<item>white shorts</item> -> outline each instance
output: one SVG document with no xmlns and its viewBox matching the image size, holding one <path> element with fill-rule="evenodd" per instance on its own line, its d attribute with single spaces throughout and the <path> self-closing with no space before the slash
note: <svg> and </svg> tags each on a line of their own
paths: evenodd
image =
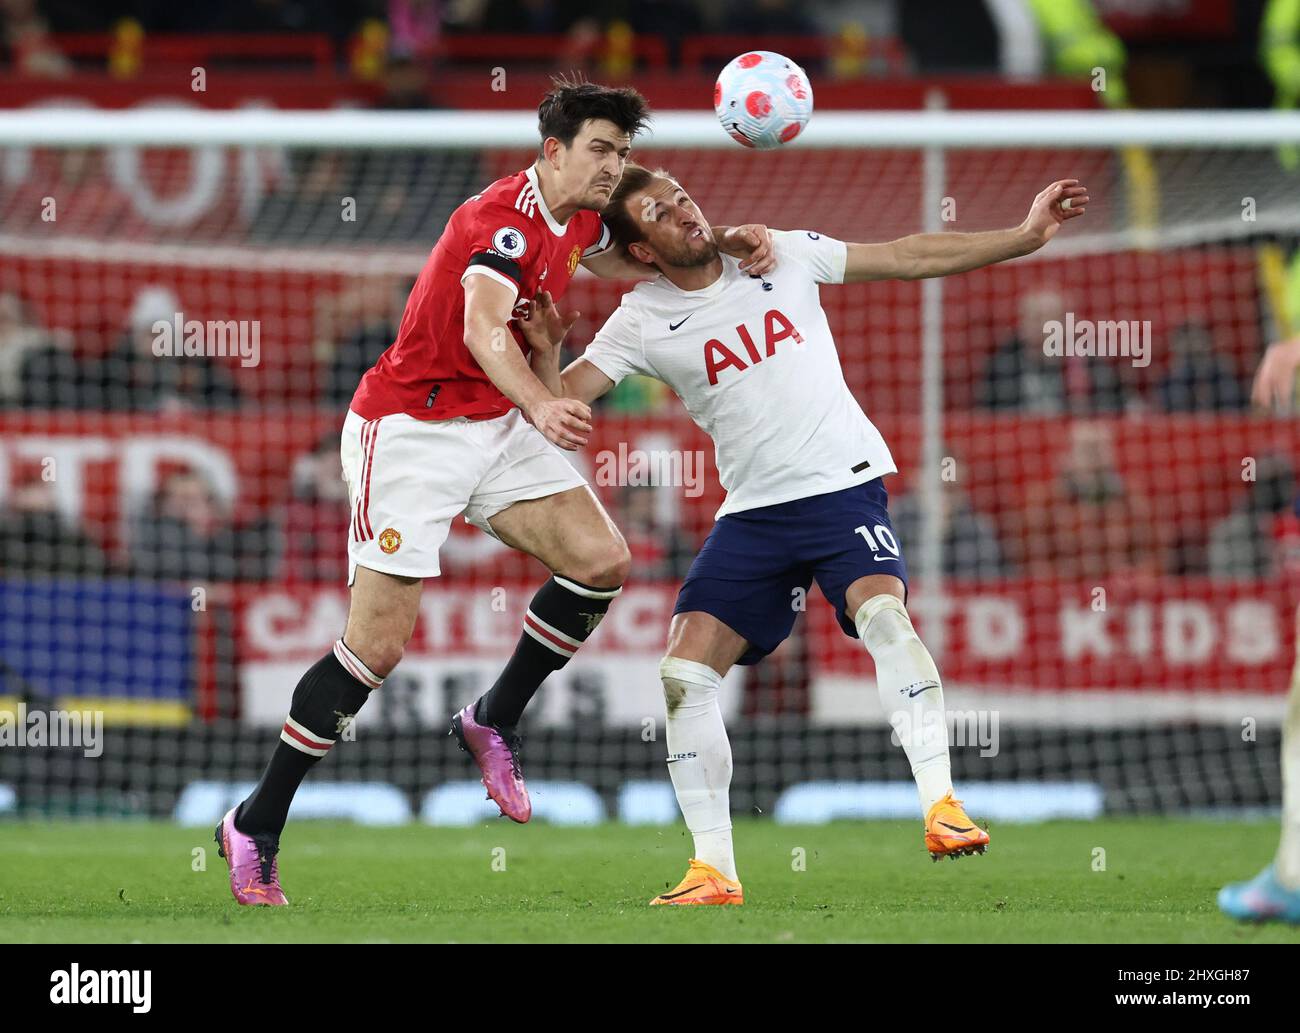
<svg viewBox="0 0 1300 1033">
<path fill-rule="evenodd" d="M 515 410 L 492 420 L 423 421 L 406 414 L 395 414 L 368 421 L 349 410 L 342 433 L 341 457 L 351 505 L 348 585 L 353 584 L 357 566 L 409 577 L 432 577 L 440 574 L 439 551 L 456 516 L 464 512 L 466 520 L 496 538 L 487 520 L 516 502 L 549 496 L 587 483 L 558 449 Z"/>
</svg>

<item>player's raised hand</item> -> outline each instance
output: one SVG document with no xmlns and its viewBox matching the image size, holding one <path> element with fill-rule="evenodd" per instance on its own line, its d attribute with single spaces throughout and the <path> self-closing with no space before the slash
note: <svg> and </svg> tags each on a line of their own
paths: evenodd
<svg viewBox="0 0 1300 1033">
<path fill-rule="evenodd" d="M 1300 372 L 1300 337 L 1289 341 L 1273 343 L 1269 346 L 1255 376 L 1251 396 L 1255 405 L 1268 409 L 1276 407 L 1285 410 L 1300 400 L 1297 396 L 1297 376 Z"/>
<path fill-rule="evenodd" d="M 533 300 L 526 317 L 515 320 L 528 343 L 534 350 L 545 351 L 558 347 L 582 313 L 575 310 L 562 317 L 548 291 L 540 291 Z"/>
<path fill-rule="evenodd" d="M 762 224 L 747 224 L 725 228 L 718 243 L 719 249 L 725 253 L 742 259 L 740 270 L 751 275 L 764 275 L 776 267 L 776 259 L 771 235 L 767 226 Z"/>
<path fill-rule="evenodd" d="M 578 399 L 550 398 L 534 404 L 525 413 L 525 417 L 552 443 L 566 450 L 574 451 L 588 443 L 588 436 L 592 429 L 590 408 Z"/>
<path fill-rule="evenodd" d="M 1065 221 L 1083 215 L 1090 199 L 1086 187 L 1073 178 L 1054 182 L 1037 195 L 1022 227 L 1030 237 L 1035 247 L 1041 247 L 1053 237 Z"/>
</svg>

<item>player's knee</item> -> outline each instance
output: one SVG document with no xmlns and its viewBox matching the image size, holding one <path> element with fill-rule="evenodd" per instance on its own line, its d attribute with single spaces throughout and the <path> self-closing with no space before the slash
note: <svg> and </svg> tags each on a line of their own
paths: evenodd
<svg viewBox="0 0 1300 1033">
<path fill-rule="evenodd" d="M 668 655 L 663 658 L 660 665 L 660 675 L 663 686 L 667 713 L 671 717 L 685 706 L 711 705 L 716 699 L 721 676 L 708 665 Z"/>
<path fill-rule="evenodd" d="M 687 693 L 687 686 L 676 678 L 664 675 L 662 681 L 667 712 L 671 715 L 676 712 L 684 701 Z M 665 658 L 665 662 L 672 658 Z"/>
<path fill-rule="evenodd" d="M 389 632 L 369 633 L 350 629 L 345 633 L 344 641 L 348 648 L 379 678 L 386 678 L 402 659 L 407 641 L 406 637 Z"/>
<path fill-rule="evenodd" d="M 892 594 L 879 594 L 865 601 L 854 616 L 854 623 L 860 637 L 869 648 L 878 646 L 887 648 L 917 636 L 903 602 Z"/>
<path fill-rule="evenodd" d="M 629 550 L 621 535 L 617 535 L 592 550 L 578 562 L 578 569 L 574 575 L 581 582 L 595 588 L 615 588 L 621 586 L 626 580 L 630 569 L 631 559 Z"/>
</svg>

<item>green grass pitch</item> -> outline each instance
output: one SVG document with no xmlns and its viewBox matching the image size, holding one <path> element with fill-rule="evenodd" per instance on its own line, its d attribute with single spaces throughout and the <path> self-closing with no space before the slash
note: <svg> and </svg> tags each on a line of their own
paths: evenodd
<svg viewBox="0 0 1300 1033">
<path fill-rule="evenodd" d="M 1213 898 L 1223 882 L 1251 876 L 1272 856 L 1278 823 L 1129 820 L 994 826 L 988 855 L 932 864 L 922 845 L 918 822 L 839 823 L 826 826 L 781 826 L 758 819 L 737 823 L 736 846 L 748 903 L 732 908 L 648 908 L 647 900 L 682 877 L 691 843 L 681 828 L 513 826 L 503 820 L 470 829 L 372 828 L 330 823 L 291 823 L 282 843 L 281 866 L 289 909 L 240 908 L 230 898 L 225 868 L 208 831 L 158 823 L 0 823 L 0 940 L 8 942 L 486 941 L 783 942 L 868 941 L 1004 942 L 1300 942 L 1300 929 L 1278 925 L 1242 926 L 1219 915 Z M 1093 870 L 1098 848 L 1104 851 L 1105 870 Z"/>
</svg>

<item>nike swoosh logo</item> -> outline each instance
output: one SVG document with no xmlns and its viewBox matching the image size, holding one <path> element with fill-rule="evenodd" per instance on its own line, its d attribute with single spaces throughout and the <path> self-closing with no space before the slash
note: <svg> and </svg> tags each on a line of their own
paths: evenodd
<svg viewBox="0 0 1300 1033">
<path fill-rule="evenodd" d="M 684 318 L 676 324 L 670 322 L 669 327 L 670 331 L 674 331 L 686 322 L 693 314 L 692 312 L 691 314 Z"/>
<path fill-rule="evenodd" d="M 703 886 L 705 884 L 697 884 L 695 885 L 671 894 L 661 894 L 659 898 L 666 900 L 675 898 L 683 895 Z"/>
<path fill-rule="evenodd" d="M 942 825 L 947 828 L 955 832 L 964 833 L 974 831 L 974 827 L 959 827 L 953 826 L 943 821 L 939 821 L 938 824 Z"/>
<path fill-rule="evenodd" d="M 938 688 L 937 684 L 931 683 L 909 692 L 909 698 L 913 698 L 923 692 L 933 688 Z"/>
</svg>

